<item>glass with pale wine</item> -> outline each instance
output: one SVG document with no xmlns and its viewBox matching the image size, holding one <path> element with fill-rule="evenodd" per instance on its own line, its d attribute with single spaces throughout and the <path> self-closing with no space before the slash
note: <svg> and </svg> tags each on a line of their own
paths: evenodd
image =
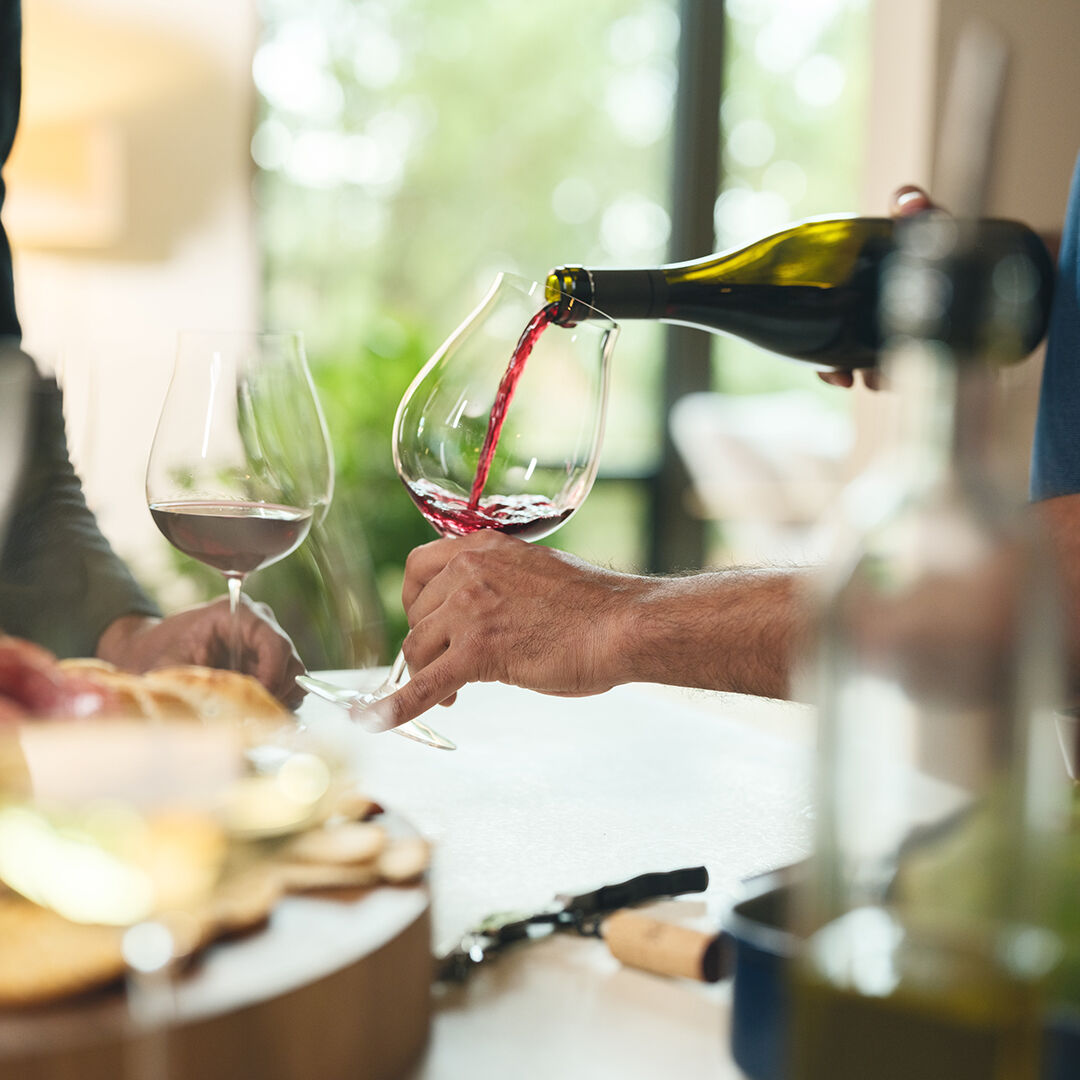
<svg viewBox="0 0 1080 1080">
<path fill-rule="evenodd" d="M 221 572 L 227 580 L 231 618 L 229 665 L 236 671 L 244 667 L 238 603 L 246 576 L 287 556 L 302 543 L 333 497 L 333 460 L 325 423 L 307 363 L 300 333 L 221 333 L 181 332 L 174 371 L 155 434 L 147 468 L 146 497 L 153 519 L 166 539 L 180 551 Z"/>
</svg>

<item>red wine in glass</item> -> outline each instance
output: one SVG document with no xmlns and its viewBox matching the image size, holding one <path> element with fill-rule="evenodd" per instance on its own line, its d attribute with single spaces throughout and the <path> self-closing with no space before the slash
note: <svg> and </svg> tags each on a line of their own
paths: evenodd
<svg viewBox="0 0 1080 1080">
<path fill-rule="evenodd" d="M 539 337 L 558 315 L 558 305 L 553 303 L 545 306 L 532 317 L 517 342 L 494 398 L 468 501 L 459 497 L 430 481 L 423 479 L 406 482 L 407 490 L 420 511 L 438 533 L 444 536 L 464 536 L 482 529 L 491 529 L 529 539 L 540 538 L 555 530 L 573 511 L 573 506 L 560 508 L 544 496 L 532 494 L 500 495 L 482 499 L 482 494 L 489 474 L 508 409 L 527 362 Z"/>
<path fill-rule="evenodd" d="M 244 576 L 281 559 L 297 548 L 306 538 L 312 523 L 312 510 L 269 503 L 220 501 L 192 502 L 152 502 L 150 508 L 154 521 L 167 540 L 180 551 L 228 575 Z"/>
<path fill-rule="evenodd" d="M 574 506 L 559 507 L 541 495 L 515 495 L 493 496 L 473 505 L 472 501 L 456 496 L 430 481 L 418 480 L 406 484 L 412 499 L 422 514 L 441 536 L 464 536 L 483 529 L 492 529 L 530 540 L 542 537 L 553 531 L 572 514 Z"/>
</svg>

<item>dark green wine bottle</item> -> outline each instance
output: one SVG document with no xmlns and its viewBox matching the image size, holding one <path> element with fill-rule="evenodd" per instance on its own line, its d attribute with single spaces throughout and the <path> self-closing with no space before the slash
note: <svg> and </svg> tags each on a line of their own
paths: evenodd
<svg viewBox="0 0 1080 1080">
<path fill-rule="evenodd" d="M 825 368 L 848 369 L 874 367 L 884 340 L 879 326 L 881 282 L 900 233 L 915 221 L 841 216 L 805 220 L 742 248 L 696 260 L 648 269 L 604 269 L 564 266 L 550 272 L 545 287 L 547 302 L 559 304 L 554 322 L 572 326 L 596 310 L 616 320 L 653 319 L 733 335 L 768 350 Z M 1023 359 L 1045 335 L 1054 276 L 1053 264 L 1041 239 L 1026 226 L 1013 221 L 986 219 L 975 223 L 974 259 L 969 253 L 966 267 L 980 282 L 976 292 L 984 306 L 1007 300 L 1006 306 L 1024 313 L 1022 324 L 1015 325 L 1009 360 Z M 981 326 L 996 325 L 989 309 L 979 313 Z M 1024 297 L 1001 297 L 1002 290 L 1025 293 Z"/>
</svg>

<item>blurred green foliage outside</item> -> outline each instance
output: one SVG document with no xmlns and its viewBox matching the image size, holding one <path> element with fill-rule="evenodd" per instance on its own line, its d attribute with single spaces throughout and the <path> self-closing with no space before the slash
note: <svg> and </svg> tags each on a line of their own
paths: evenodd
<svg viewBox="0 0 1080 1080">
<path fill-rule="evenodd" d="M 396 404 L 415 372 L 472 307 L 499 269 L 537 278 L 556 264 L 656 265 L 667 258 L 669 173 L 679 25 L 677 0 L 547 0 L 542 4 L 447 4 L 441 0 L 262 0 L 262 32 L 253 71 L 260 98 L 252 146 L 267 326 L 302 329 L 337 455 L 336 502 L 328 522 L 300 552 L 252 580 L 296 635 L 306 619 L 326 627 L 304 658 L 314 667 L 361 662 L 364 649 L 388 656 L 405 630 L 398 597 L 404 558 L 414 545 L 433 537 L 393 473 L 389 437 Z M 751 239 L 797 217 L 854 207 L 861 128 L 867 0 L 729 0 L 725 67 L 723 187 L 716 204 L 717 248 Z M 614 357 L 612 396 L 599 482 L 582 510 L 551 542 L 589 558 L 628 569 L 642 565 L 647 542 L 645 479 L 655 466 L 664 419 L 658 412 L 662 328 L 640 323 L 624 326 Z M 717 341 L 715 377 L 718 388 L 741 393 L 819 385 L 812 372 L 732 342 Z M 337 611 L 319 590 L 353 598 Z M 321 570 L 312 565 L 321 543 L 329 546 Z"/>
</svg>

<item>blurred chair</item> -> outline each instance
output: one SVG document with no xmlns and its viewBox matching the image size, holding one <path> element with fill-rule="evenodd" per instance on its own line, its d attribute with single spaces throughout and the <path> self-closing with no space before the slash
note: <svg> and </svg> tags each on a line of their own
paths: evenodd
<svg viewBox="0 0 1080 1080">
<path fill-rule="evenodd" d="M 711 561 L 725 563 L 811 563 L 821 561 L 827 552 L 831 533 L 827 523 L 834 498 L 847 477 L 846 468 L 854 442 L 851 416 L 832 408 L 811 392 L 795 390 L 757 395 L 691 394 L 677 402 L 670 416 L 671 436 L 690 474 L 698 514 L 720 526 L 722 549 Z"/>
</svg>

